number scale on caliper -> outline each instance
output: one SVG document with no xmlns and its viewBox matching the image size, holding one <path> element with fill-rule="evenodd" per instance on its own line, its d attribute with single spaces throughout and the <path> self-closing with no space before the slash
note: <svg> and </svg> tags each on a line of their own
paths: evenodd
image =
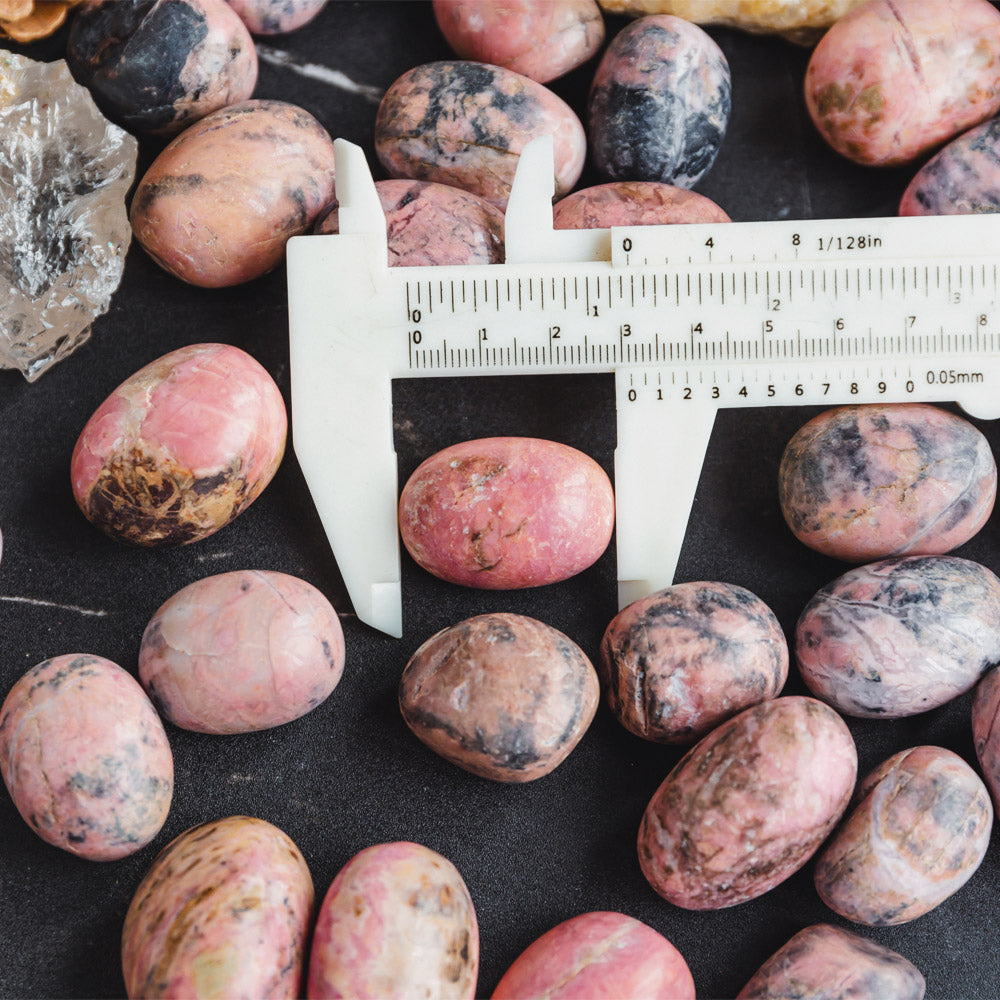
<svg viewBox="0 0 1000 1000">
<path fill-rule="evenodd" d="M 475 267 L 388 268 L 384 219 L 364 157 L 356 147 L 337 142 L 341 235 L 295 239 L 289 246 L 290 327 L 295 448 L 359 618 L 395 635 L 401 634 L 400 568 L 395 515 L 397 483 L 392 441 L 391 378 L 614 371 L 616 379 L 618 438 L 615 459 L 619 601 L 625 603 L 671 583 L 716 411 L 721 407 L 955 399 L 976 416 L 1000 416 L 1000 313 L 997 309 L 1000 219 L 979 217 L 743 223 L 556 232 L 551 229 L 551 151 L 542 141 L 523 153 L 506 217 L 506 264 Z"/>
</svg>

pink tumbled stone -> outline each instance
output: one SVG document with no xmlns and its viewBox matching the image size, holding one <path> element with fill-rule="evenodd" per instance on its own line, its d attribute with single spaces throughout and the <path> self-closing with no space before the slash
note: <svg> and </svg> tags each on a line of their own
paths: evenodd
<svg viewBox="0 0 1000 1000">
<path fill-rule="evenodd" d="M 905 163 L 1000 111 L 1000 12 L 986 0 L 869 0 L 837 21 L 816 45 L 805 75 L 805 102 L 816 126 L 833 149 L 852 160 L 867 165 L 897 165 Z"/>
<path fill-rule="evenodd" d="M 132 898 L 122 928 L 122 969 L 128 997 L 132 1000 L 209 1000 L 214 997 L 229 1000 L 296 1000 L 301 994 L 305 955 L 314 898 L 314 886 L 305 860 L 294 842 L 283 831 L 263 820 L 245 816 L 229 816 L 190 828 L 168 844 L 156 857 Z"/>
<path fill-rule="evenodd" d="M 173 792 L 173 759 L 167 737 L 151 702 L 132 676 L 111 660 L 88 654 L 66 654 L 39 663 L 18 680 L 0 708 L 0 772 L 17 809 L 31 828 L 45 841 L 85 859 L 100 861 L 115 860 L 134 853 L 155 838 L 167 816 Z"/>
<path fill-rule="evenodd" d="M 203 539 L 228 523 L 257 498 L 278 469 L 284 450 L 288 421 L 281 393 L 265 369 L 254 358 L 234 346 L 199 343 L 164 355 L 125 380 L 98 408 L 82 430 L 71 459 L 71 481 L 76 502 L 90 521 L 114 538 L 142 545 L 183 544 Z"/>
<path fill-rule="evenodd" d="M 573 192 L 553 207 L 553 225 L 555 229 L 602 229 L 614 226 L 730 222 L 729 216 L 711 200 L 693 191 L 654 181 L 623 181 L 603 184 Z"/>
<path fill-rule="evenodd" d="M 608 547 L 614 523 L 614 503 L 611 482 L 598 464 L 586 454 L 561 443 L 531 438 L 501 437 L 467 441 L 447 448 L 425 460 L 410 477 L 400 496 L 399 520 L 403 543 L 417 563 L 433 574 L 453 583 L 487 589 L 510 589 L 543 585 L 564 580 L 592 565 Z"/>
<path fill-rule="evenodd" d="M 394 266 L 423 266 L 485 264 L 502 262 L 504 258 L 504 214 L 486 200 L 459 188 L 437 183 L 398 179 L 375 182 L 375 186 L 386 219 L 389 265 Z M 318 222 L 314 230 L 318 235 L 339 233 L 339 207 L 336 203 Z"/>
<path fill-rule="evenodd" d="M 237 14 L 251 33 L 257 35 L 269 35 L 286 33 L 294 31 L 313 20 L 325 7 L 327 0 L 226 0 Z"/>
<path fill-rule="evenodd" d="M 392 998 L 431 997 L 440 1000 L 471 1000 L 475 996 L 479 963 L 479 941 L 477 919 L 469 892 L 456 866 L 439 854 L 417 843 L 395 842 L 375 845 L 356 854 L 337 874 L 322 903 L 313 938 L 307 988 L 309 1000 L 341 997 L 368 1000 Z"/>
<path fill-rule="evenodd" d="M 604 26 L 601 12 L 595 0 L 505 0 L 500 4 L 486 0 L 434 0 L 434 12 L 439 28 L 451 47 L 460 58 L 494 64 L 514 71 L 542 83 L 556 79 L 585 62 L 600 48 L 604 38 Z"/>
<path fill-rule="evenodd" d="M 815 888 L 825 903 L 844 918 L 872 927 L 906 923 L 930 911 L 960 889 L 979 868 L 989 845 L 993 816 L 989 792 L 971 767 L 954 752 L 937 746 L 921 746 L 894 754 L 862 780 L 855 795 L 856 808 L 833 835 L 816 861 Z"/>
<path fill-rule="evenodd" d="M 468 190 L 504 210 L 521 150 L 531 140 L 546 135 L 553 136 L 555 197 L 565 196 L 580 177 L 586 152 L 586 137 L 580 120 L 565 102 L 546 87 L 514 71 L 474 61 L 440 61 L 418 66 L 399 77 L 390 87 L 379 106 L 375 127 L 375 148 L 381 164 L 392 177 L 440 182 Z"/>
<path fill-rule="evenodd" d="M 305 581 L 283 573 L 264 571 L 237 571 L 204 578 L 175 593 L 154 615 L 145 629 L 139 654 L 139 678 L 164 716 L 180 727 L 199 732 L 222 734 L 266 729 L 292 721 L 312 710 L 329 696 L 341 678 L 345 656 L 343 631 L 337 613 L 321 592 Z"/>
<path fill-rule="evenodd" d="M 527 1000 L 541 996 L 551 1000 L 575 1000 L 579 998 L 614 998 L 618 1000 L 695 1000 L 695 986 L 689 969 L 682 955 L 668 940 L 646 924 L 622 913 L 601 911 L 582 914 L 557 925 L 533 942 L 511 965 L 492 994 L 492 1000 Z"/>
<path fill-rule="evenodd" d="M 976 687 L 972 708 L 972 728 L 976 754 L 987 785 L 990 790 L 994 803 L 1000 803 L 1000 669 L 993 669 L 983 677 Z"/>
</svg>

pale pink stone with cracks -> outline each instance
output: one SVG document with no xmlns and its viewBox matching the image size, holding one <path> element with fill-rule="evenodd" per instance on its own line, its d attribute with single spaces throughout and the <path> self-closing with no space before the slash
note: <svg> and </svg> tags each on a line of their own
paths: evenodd
<svg viewBox="0 0 1000 1000">
<path fill-rule="evenodd" d="M 195 826 L 178 836 L 157 856 L 132 898 L 122 929 L 122 968 L 128 996 L 134 1000 L 167 1000 L 171 998 L 246 1000 L 293 1000 L 299 996 L 304 972 L 305 952 L 315 892 L 307 864 L 294 842 L 281 830 L 264 820 L 243 816 L 232 816 Z"/>
<path fill-rule="evenodd" d="M 91 416 L 78 438 L 71 460 L 71 481 L 77 504 L 90 521 L 113 537 L 140 545 L 183 544 L 205 538 L 232 520 L 258 497 L 275 473 L 283 456 L 288 420 L 280 391 L 264 368 L 248 354 L 230 345 L 197 343 L 162 356 L 126 379 Z"/>
<path fill-rule="evenodd" d="M 710 199 L 693 191 L 656 181 L 620 181 L 598 185 L 573 192 L 553 206 L 553 228 L 558 229 L 599 229 L 630 225 L 652 225 L 727 222 L 731 221 L 728 215 Z"/>
<path fill-rule="evenodd" d="M 487 0 L 434 0 L 434 12 L 440 30 L 451 47 L 460 58 L 490 63 L 516 72 L 542 83 L 558 78 L 590 59 L 600 47 L 604 39 L 603 17 L 595 0 L 508 0 L 498 3 Z"/>
<path fill-rule="evenodd" d="M 193 731 L 218 734 L 248 732 L 274 727 L 295 720 L 321 704 L 332 692 L 342 676 L 345 656 L 343 631 L 336 610 L 316 587 L 291 575 L 271 571 L 236 571 L 200 579 L 179 591 L 157 610 L 145 629 L 139 654 L 139 678 L 157 707 L 174 724 Z"/>
<path fill-rule="evenodd" d="M 582 914 L 561 923 L 534 941 L 509 967 L 492 994 L 492 1000 L 526 1000 L 531 997 L 549 1000 L 576 1000 L 583 997 L 612 997 L 616 1000 L 695 1000 L 695 987 L 691 973 L 682 955 L 669 940 L 644 923 L 622 913 L 598 911 Z"/>
<path fill-rule="evenodd" d="M 479 962 L 478 924 L 472 900 L 461 875 L 449 860 L 419 843 L 395 842 L 375 845 L 358 853 L 338 872 L 322 903 L 313 938 L 307 988 L 309 999 L 348 997 L 358 1000 L 409 1000 L 415 996 L 440 1000 L 471 1000 L 475 996 Z"/>
<path fill-rule="evenodd" d="M 65 654 L 37 664 L 17 681 L 0 708 L 0 773 L 21 816 L 41 839 L 80 857 L 98 861 L 114 860 L 130 855 L 152 841 L 166 820 L 173 792 L 173 760 L 166 734 L 152 704 L 134 678 L 111 660 L 88 654 Z"/>
</svg>

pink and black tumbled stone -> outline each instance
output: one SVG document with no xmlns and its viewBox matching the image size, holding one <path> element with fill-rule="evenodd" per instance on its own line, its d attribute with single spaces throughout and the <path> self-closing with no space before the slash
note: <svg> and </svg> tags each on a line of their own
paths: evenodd
<svg viewBox="0 0 1000 1000">
<path fill-rule="evenodd" d="M 635 20 L 613 39 L 599 65 L 592 84 L 588 110 L 591 153 L 596 167 L 611 180 L 651 180 L 690 189 L 711 168 L 723 140 L 731 108 L 731 78 L 728 64 L 719 46 L 700 27 L 671 15 L 655 15 Z"/>
<path fill-rule="evenodd" d="M 217 109 L 249 98 L 256 86 L 258 65 L 254 43 L 242 21 L 224 0 L 137 0 L 133 2 L 109 1 L 85 4 L 74 15 L 67 44 L 67 61 L 76 80 L 88 88 L 107 115 L 130 131 L 170 135 Z"/>
</svg>

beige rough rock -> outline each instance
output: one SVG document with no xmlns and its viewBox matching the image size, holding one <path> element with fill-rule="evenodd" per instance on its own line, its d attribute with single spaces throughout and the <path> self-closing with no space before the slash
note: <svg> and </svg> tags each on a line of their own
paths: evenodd
<svg viewBox="0 0 1000 1000">
<path fill-rule="evenodd" d="M 813 45 L 828 27 L 864 0 L 597 0 L 606 12 L 643 16 L 653 14 L 671 14 L 702 25 L 721 25 L 755 33 L 778 34 L 798 44 Z"/>
</svg>

